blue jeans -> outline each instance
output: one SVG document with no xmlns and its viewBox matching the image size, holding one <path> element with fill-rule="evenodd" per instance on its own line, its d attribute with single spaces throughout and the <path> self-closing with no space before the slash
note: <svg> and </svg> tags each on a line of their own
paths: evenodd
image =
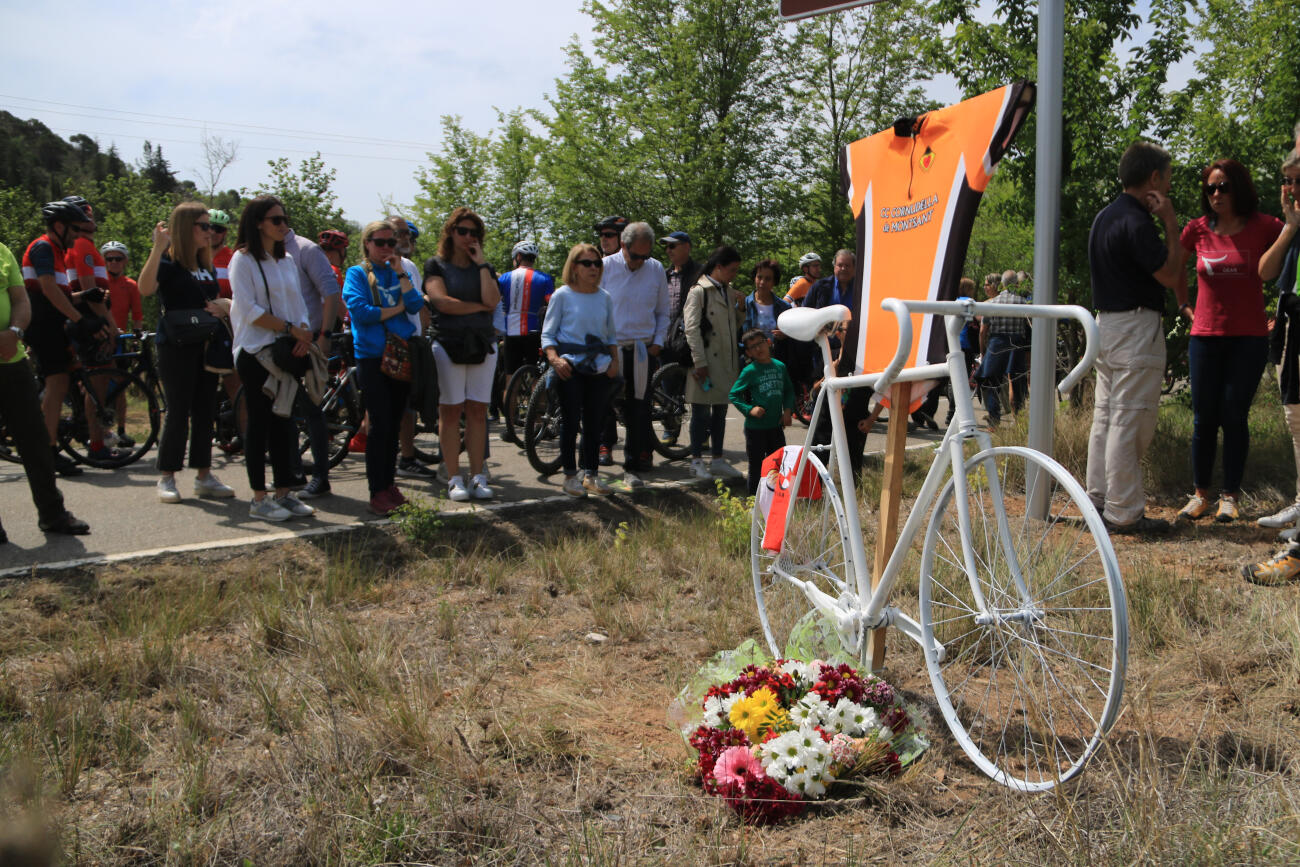
<svg viewBox="0 0 1300 867">
<path fill-rule="evenodd" d="M 1007 336 L 994 334 L 989 337 L 979 375 L 981 379 L 985 405 L 989 416 L 994 419 L 1000 418 L 1002 410 L 997 390 L 1004 378 L 1009 376 L 1013 385 L 1013 412 L 1019 412 L 1024 402 L 1025 361 L 1026 352 L 1016 347 Z"/>
<path fill-rule="evenodd" d="M 730 403 L 713 404 L 691 403 L 692 413 L 689 425 L 690 453 L 693 458 L 701 458 L 706 440 L 710 442 L 711 457 L 718 458 L 722 456 L 723 451 L 726 417 Z"/>
<path fill-rule="evenodd" d="M 1192 336 L 1188 351 L 1193 414 L 1192 458 L 1194 486 L 1209 491 L 1219 430 L 1223 430 L 1223 492 L 1236 494 L 1240 489 L 1249 443 L 1248 412 L 1267 361 L 1268 338 L 1263 336 Z"/>
</svg>

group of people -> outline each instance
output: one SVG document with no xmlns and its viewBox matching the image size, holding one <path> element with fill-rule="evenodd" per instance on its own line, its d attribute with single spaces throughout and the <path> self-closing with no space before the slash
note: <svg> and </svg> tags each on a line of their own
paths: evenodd
<svg viewBox="0 0 1300 867">
<path fill-rule="evenodd" d="M 1093 422 L 1089 442 L 1086 486 L 1111 533 L 1148 533 L 1168 530 L 1169 522 L 1146 515 L 1140 462 L 1153 437 L 1167 354 L 1162 322 L 1167 291 L 1172 291 L 1179 314 L 1192 323 L 1188 354 L 1193 415 L 1192 450 L 1192 493 L 1176 517 L 1191 522 L 1212 514 L 1216 522 L 1238 521 L 1240 491 L 1250 440 L 1248 412 L 1270 355 L 1270 334 L 1287 421 L 1300 470 L 1300 341 L 1296 341 L 1296 262 L 1300 252 L 1300 126 L 1296 128 L 1296 148 L 1282 161 L 1280 195 L 1283 221 L 1259 211 L 1259 196 L 1249 171 L 1234 159 L 1218 159 L 1201 170 L 1201 215 L 1180 229 L 1170 197 L 1171 157 L 1161 146 L 1139 141 L 1125 151 L 1118 166 L 1123 192 L 1095 217 L 1089 239 L 1089 261 L 1100 340 Z M 1245 577 L 1260 584 L 1279 584 L 1300 579 L 1300 546 L 1292 545 L 1271 560 L 1242 567 Z M 1260 526 L 1278 528 L 1300 521 L 1300 478 L 1295 502 L 1277 513 L 1257 519 Z M 1276 323 L 1270 333 L 1263 283 L 1275 279 L 1280 293 Z M 1222 483 L 1215 499 L 1212 477 L 1222 431 Z M 1196 301 L 1189 295 L 1186 262 L 1195 256 Z"/>
<path fill-rule="evenodd" d="M 468 207 L 453 211 L 422 270 L 410 259 L 419 229 L 400 216 L 372 222 L 361 233 L 362 262 L 346 266 L 347 234 L 329 229 L 314 241 L 296 236 L 281 201 L 262 195 L 245 205 L 230 246 L 231 215 L 196 202 L 181 203 L 157 226 L 137 283 L 124 275 L 130 251 L 116 240 L 96 248 L 94 210 L 75 195 L 43 206 L 47 231 L 28 246 L 20 269 L 9 250 L 0 250 L 8 291 L 0 293 L 0 413 L 24 463 L 43 530 L 83 534 L 89 527 L 64 509 L 54 478 L 81 471 L 57 451 L 55 435 L 71 369 L 93 357 L 101 364 L 118 333 L 142 325 L 141 297 L 158 296 L 157 351 L 167 409 L 159 446 L 157 496 L 166 503 L 183 501 L 176 477 L 188 459 L 195 497 L 229 499 L 237 494 L 211 471 L 214 393 L 220 379 L 246 393 L 243 448 L 253 517 L 275 521 L 313 514 L 309 500 L 330 495 L 327 430 L 319 405 L 332 333 L 341 321 L 349 332 L 367 417 L 351 446 L 364 452 L 371 510 L 386 515 L 406 501 L 395 476 L 436 477 L 414 452 L 415 407 L 435 393 L 448 496 L 455 501 L 493 498 L 486 465 L 488 414 L 499 362 L 509 370 L 545 358 L 561 400 L 563 491 L 574 496 L 613 491 L 598 468 L 612 465 L 617 436 L 613 403 L 621 402 L 624 484 L 635 489 L 652 463 L 649 381 L 665 358 L 686 365 L 691 471 L 700 478 L 739 476 L 722 457 L 728 407 L 743 413 L 751 493 L 764 457 L 783 446 L 797 383 L 816 378 L 816 358 L 780 331 L 779 316 L 792 306 L 851 305 L 857 264 L 852 250 L 837 251 L 830 276 L 821 277 L 821 256 L 809 252 L 783 295 L 780 264 L 764 258 L 749 270 L 754 292 L 745 296 L 733 286 L 743 264 L 737 250 L 724 244 L 697 264 L 689 233 L 675 230 L 660 239 L 667 265 L 653 257 L 656 236 L 649 224 L 611 215 L 592 226 L 599 241 L 571 247 L 558 282 L 536 268 L 537 245 L 523 240 L 512 249 L 512 269 L 499 277 L 483 256 L 484 221 Z M 1088 452 L 1087 489 L 1112 533 L 1156 532 L 1169 524 L 1146 514 L 1139 463 L 1152 438 L 1166 357 L 1161 319 L 1168 290 L 1191 325 L 1192 492 L 1178 519 L 1235 521 L 1249 440 L 1247 413 L 1271 350 L 1300 467 L 1300 311 L 1296 283 L 1300 225 L 1300 128 L 1296 148 L 1282 163 L 1282 221 L 1262 213 L 1251 174 L 1234 159 L 1218 159 L 1201 172 L 1201 215 L 1180 229 L 1170 200 L 1171 158 L 1156 144 L 1136 142 L 1118 165 L 1124 192 L 1096 216 L 1089 238 L 1091 278 L 1100 336 L 1095 405 Z M 1023 403 L 1030 329 L 1023 317 L 987 317 L 963 335 L 963 347 L 983 360 L 970 372 L 982 386 L 990 425 L 1001 418 L 1000 383 L 1009 379 L 1012 410 Z M 1251 579 L 1275 584 L 1300 577 L 1299 545 L 1246 570 Z M 845 406 L 851 458 L 858 469 L 870 416 L 864 396 L 850 392 Z M 993 303 L 1022 304 L 1023 271 L 987 275 L 984 292 Z M 289 411 L 296 403 L 307 418 L 313 460 L 303 468 Z M 1300 480 L 1295 503 L 1258 523 L 1279 528 L 1300 521 Z M 91 422 L 91 453 L 112 452 L 115 435 Z M 1262 288 L 1271 279 L 1282 290 L 1271 332 Z M 25 359 L 24 342 L 45 382 L 41 406 Z M 1215 498 L 1212 476 L 1222 430 L 1222 484 Z M 1195 255 L 1196 303 L 1188 292 L 1186 259 Z"/>
</svg>

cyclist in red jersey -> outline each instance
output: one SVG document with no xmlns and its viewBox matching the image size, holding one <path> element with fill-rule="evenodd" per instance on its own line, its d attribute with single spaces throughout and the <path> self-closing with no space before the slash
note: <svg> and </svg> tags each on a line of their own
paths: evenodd
<svg viewBox="0 0 1300 867">
<path fill-rule="evenodd" d="M 126 245 L 117 241 L 108 241 L 100 247 L 108 277 L 109 310 L 119 331 L 137 331 L 143 328 L 143 318 L 141 298 L 136 281 L 125 274 L 126 264 L 129 258 L 129 251 Z"/>
<path fill-rule="evenodd" d="M 232 291 L 228 271 L 230 261 L 235 251 L 225 243 L 233 220 L 230 214 L 223 210 L 215 209 L 209 212 L 209 221 L 212 226 L 211 234 L 212 242 L 212 266 L 216 273 L 220 298 L 232 298 Z"/>
</svg>

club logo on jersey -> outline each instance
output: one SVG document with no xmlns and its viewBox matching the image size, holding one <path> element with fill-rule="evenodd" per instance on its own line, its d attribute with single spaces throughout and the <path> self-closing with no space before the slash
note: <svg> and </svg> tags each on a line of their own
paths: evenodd
<svg viewBox="0 0 1300 867">
<path fill-rule="evenodd" d="M 936 156 L 930 147 L 928 145 L 920 160 L 920 166 L 923 172 L 928 172 L 932 166 L 936 158 Z"/>
</svg>

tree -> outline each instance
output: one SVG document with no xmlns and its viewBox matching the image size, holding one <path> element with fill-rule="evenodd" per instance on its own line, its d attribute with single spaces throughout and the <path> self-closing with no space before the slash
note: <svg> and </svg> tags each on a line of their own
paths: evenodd
<svg viewBox="0 0 1300 867">
<path fill-rule="evenodd" d="M 301 161 L 297 173 L 292 169 L 288 159 L 283 157 L 268 161 L 270 176 L 254 195 L 271 194 L 280 200 L 297 234 L 315 241 L 320 232 L 328 228 L 338 228 L 344 225 L 344 219 L 335 194 L 331 188 L 336 176 L 336 170 L 327 168 L 319 153 Z"/>
<path fill-rule="evenodd" d="M 497 238 L 498 227 L 487 216 L 492 195 L 492 175 L 491 138 L 473 133 L 463 126 L 461 116 L 442 116 L 441 122 L 443 133 L 441 153 L 428 153 L 430 167 L 418 169 L 415 177 L 422 191 L 416 196 L 414 208 L 416 222 L 427 229 L 433 243 L 450 213 L 457 207 L 469 207 L 484 218 L 488 236 L 485 240 L 485 253 L 492 262 L 500 262 L 500 242 Z"/>
<path fill-rule="evenodd" d="M 205 130 L 200 140 L 203 152 L 204 166 L 198 171 L 202 172 L 201 179 L 206 185 L 206 192 L 209 197 L 215 196 L 222 174 L 238 159 L 239 142 L 233 139 L 228 141 L 216 136 L 209 136 Z"/>
<path fill-rule="evenodd" d="M 930 78 L 939 31 L 930 10 L 917 0 L 900 0 L 802 21 L 790 53 L 799 59 L 792 72 L 793 122 L 786 161 L 791 181 L 783 186 L 784 195 L 794 198 L 789 212 L 806 216 L 793 222 L 785 247 L 791 259 L 808 249 L 828 252 L 853 246 L 855 230 L 842 185 L 841 157 L 844 146 L 889 126 L 897 117 L 917 115 L 939 106 L 926 97 L 922 84 Z"/>
<path fill-rule="evenodd" d="M 155 147 L 147 139 L 143 146 L 143 155 L 138 167 L 139 173 L 149 181 L 155 192 L 162 193 L 172 193 L 179 189 L 180 185 L 163 153 L 161 145 Z"/>
<path fill-rule="evenodd" d="M 43 231 L 43 227 L 40 212 L 40 205 L 25 188 L 0 185 L 0 242 L 7 246 L 20 262 L 27 245 Z"/>
</svg>

